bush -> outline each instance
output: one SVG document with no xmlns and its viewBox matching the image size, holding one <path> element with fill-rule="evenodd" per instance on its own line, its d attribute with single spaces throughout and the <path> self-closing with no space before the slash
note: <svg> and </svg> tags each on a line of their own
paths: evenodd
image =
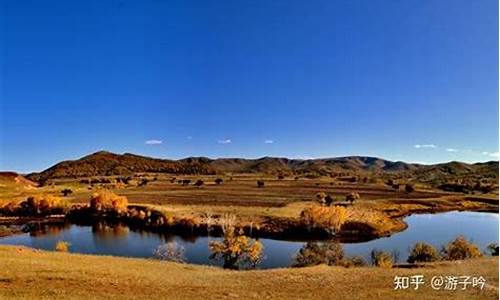
<svg viewBox="0 0 500 300">
<path fill-rule="evenodd" d="M 194 186 L 201 187 L 204 183 L 204 181 L 202 180 L 197 180 L 194 184 Z"/>
<path fill-rule="evenodd" d="M 219 184 L 223 183 L 223 179 L 219 178 L 217 178 L 217 180 L 216 178 L 214 182 L 218 185 L 221 185 Z"/>
<path fill-rule="evenodd" d="M 436 261 L 440 259 L 440 256 L 437 250 L 433 246 L 423 242 L 419 242 L 414 245 L 414 246 L 411 251 L 407 261 L 408 263 L 423 262 L 432 262 Z"/>
<path fill-rule="evenodd" d="M 117 195 L 110 191 L 103 190 L 93 194 L 90 201 L 90 206 L 92 210 L 99 212 L 109 212 L 122 213 L 127 211 L 128 201 L 126 197 Z"/>
<path fill-rule="evenodd" d="M 265 184 L 263 180 L 258 180 L 257 183 L 257 187 L 259 188 L 263 188 Z"/>
<path fill-rule="evenodd" d="M 59 252 L 68 252 L 69 250 L 70 243 L 68 242 L 62 241 L 58 241 L 55 246 L 55 250 Z"/>
<path fill-rule="evenodd" d="M 293 267 L 301 267 L 312 266 L 321 264 L 334 265 L 343 265 L 344 261 L 344 251 L 342 245 L 337 242 L 332 240 L 333 241 L 319 242 L 309 242 L 300 249 L 298 253 L 294 258 Z"/>
<path fill-rule="evenodd" d="M 310 228 L 321 228 L 325 230 L 332 235 L 339 231 L 342 225 L 347 218 L 347 210 L 343 207 L 339 206 L 331 207 L 326 207 L 312 206 L 305 209 L 301 212 L 301 219 L 304 224 Z"/>
<path fill-rule="evenodd" d="M 374 248 L 371 252 L 371 259 L 372 265 L 383 268 L 392 268 L 393 264 L 393 259 L 391 254 L 387 252 L 378 250 Z"/>
<path fill-rule="evenodd" d="M 185 257 L 184 255 L 185 251 L 184 247 L 178 244 L 178 243 L 174 241 L 161 245 L 160 245 L 154 250 L 153 254 L 153 258 L 165 261 L 170 261 L 174 262 L 183 263 L 185 262 Z"/>
<path fill-rule="evenodd" d="M 465 236 L 458 236 L 455 240 L 451 241 L 448 245 L 444 247 L 442 251 L 445 260 L 460 260 L 474 258 L 483 256 L 477 245 L 474 244 L 466 240 Z"/>
<path fill-rule="evenodd" d="M 262 252 L 263 248 L 262 243 L 244 236 L 241 231 L 238 235 L 234 226 L 226 226 L 224 230 L 224 236 L 222 241 L 212 241 L 209 246 L 212 253 L 209 259 L 217 259 L 223 261 L 223 268 L 228 269 L 236 269 L 254 267 L 262 261 Z"/>
</svg>

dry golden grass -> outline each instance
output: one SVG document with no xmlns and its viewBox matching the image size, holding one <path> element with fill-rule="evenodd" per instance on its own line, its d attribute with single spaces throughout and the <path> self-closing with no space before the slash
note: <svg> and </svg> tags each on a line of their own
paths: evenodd
<svg viewBox="0 0 500 300">
<path fill-rule="evenodd" d="M 247 271 L 228 271 L 217 268 L 147 260 L 38 251 L 33 249 L 8 246 L 0 246 L 0 299 L 201 299 L 339 299 L 498 299 L 498 258 L 482 258 L 465 261 L 432 263 L 423 268 L 409 269 L 386 269 L 369 267 L 355 268 L 320 266 L 306 268 Z M 436 275 L 460 275 L 483 276 L 487 284 L 483 291 L 471 288 L 465 291 L 434 291 L 428 285 L 418 290 L 393 291 L 393 280 L 395 275 L 400 275 L 423 274 L 427 280 Z"/>
</svg>

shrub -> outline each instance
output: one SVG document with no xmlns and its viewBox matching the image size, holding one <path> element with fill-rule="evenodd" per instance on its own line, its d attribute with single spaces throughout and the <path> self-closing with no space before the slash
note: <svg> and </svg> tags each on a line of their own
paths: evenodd
<svg viewBox="0 0 500 300">
<path fill-rule="evenodd" d="M 293 267 L 299 267 L 312 266 L 321 264 L 334 265 L 344 265 L 344 251 L 342 245 L 337 242 L 332 240 L 333 241 L 319 242 L 309 242 L 300 249 L 298 253 L 294 258 Z"/>
<path fill-rule="evenodd" d="M 214 182 L 218 185 L 221 185 L 219 184 L 223 183 L 223 179 L 219 178 L 217 178 L 217 180 L 216 178 Z"/>
<path fill-rule="evenodd" d="M 479 250 L 478 246 L 466 240 L 465 236 L 459 236 L 454 240 L 452 241 L 446 246 L 442 250 L 444 258 L 447 260 L 460 260 L 481 257 L 482 255 L 481 251 Z"/>
<path fill-rule="evenodd" d="M 417 242 L 413 247 L 407 260 L 408 263 L 423 262 L 431 262 L 436 261 L 440 259 L 440 256 L 437 250 L 433 246 L 423 242 Z"/>
<path fill-rule="evenodd" d="M 101 190 L 101 191 L 94 193 L 91 198 L 90 202 L 90 206 L 94 211 L 101 212 L 111 212 L 122 213 L 127 211 L 128 201 L 126 197 L 117 195 L 110 191 L 105 190 Z"/>
<path fill-rule="evenodd" d="M 154 258 L 159 260 L 176 262 L 180 263 L 184 263 L 185 261 L 185 255 L 184 257 L 185 250 L 183 246 L 174 241 L 173 241 L 162 245 L 160 245 L 154 250 L 153 255 Z"/>
<path fill-rule="evenodd" d="M 245 236 L 241 232 L 237 234 L 234 226 L 229 226 L 225 228 L 224 236 L 222 241 L 212 241 L 209 245 L 211 252 L 210 259 L 217 259 L 223 261 L 223 268 L 228 269 L 236 269 L 254 267 L 262 261 L 262 253 L 263 247 L 261 243 Z"/>
<path fill-rule="evenodd" d="M 197 180 L 194 184 L 194 186 L 201 187 L 204 183 L 204 181 L 202 180 Z"/>
<path fill-rule="evenodd" d="M 68 242 L 62 241 L 58 241 L 55 246 L 55 250 L 59 252 L 68 252 L 69 250 L 70 243 Z"/>
<path fill-rule="evenodd" d="M 332 235 L 339 231 L 343 223 L 344 223 L 347 218 L 347 210 L 343 207 L 339 206 L 331 207 L 326 207 L 312 206 L 305 209 L 301 212 L 301 219 L 303 223 L 310 228 L 321 228 L 325 230 Z"/>
<path fill-rule="evenodd" d="M 257 187 L 259 188 L 263 188 L 265 183 L 264 182 L 263 180 L 258 180 L 257 183 Z"/>
<path fill-rule="evenodd" d="M 149 179 L 146 178 L 142 178 L 138 184 L 138 186 L 145 186 L 149 183 Z"/>
<path fill-rule="evenodd" d="M 393 259 L 391 254 L 387 252 L 378 250 L 374 248 L 371 252 L 371 259 L 372 265 L 383 268 L 392 268 L 393 264 Z"/>
</svg>

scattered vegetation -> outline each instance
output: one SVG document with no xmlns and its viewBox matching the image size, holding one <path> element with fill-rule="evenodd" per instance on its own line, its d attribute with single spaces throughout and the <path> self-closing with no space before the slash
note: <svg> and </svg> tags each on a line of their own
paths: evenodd
<svg viewBox="0 0 500 300">
<path fill-rule="evenodd" d="M 440 259 L 440 256 L 436 248 L 429 244 L 422 242 L 417 242 L 413 247 L 408 258 L 408 263 L 425 262 L 432 262 L 436 261 Z"/>
</svg>

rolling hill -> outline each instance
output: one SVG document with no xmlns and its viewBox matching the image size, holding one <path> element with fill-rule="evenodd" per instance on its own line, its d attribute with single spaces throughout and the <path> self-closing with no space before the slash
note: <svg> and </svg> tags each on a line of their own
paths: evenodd
<svg viewBox="0 0 500 300">
<path fill-rule="evenodd" d="M 26 177 L 31 180 L 39 182 L 57 178 L 73 178 L 99 176 L 124 175 L 145 172 L 157 172 L 177 174 L 197 174 L 201 175 L 231 173 L 304 174 L 335 175 L 350 174 L 396 174 L 403 177 L 411 177 L 423 181 L 430 181 L 445 177 L 463 177 L 486 176 L 490 178 L 498 178 L 498 162 L 493 161 L 484 163 L 469 164 L 460 162 L 451 162 L 442 164 L 430 165 L 412 164 L 399 161 L 395 162 L 374 157 L 355 156 L 318 159 L 294 159 L 270 157 L 266 157 L 255 159 L 233 158 L 225 158 L 213 159 L 205 157 L 191 157 L 178 160 L 161 159 L 142 156 L 128 153 L 122 154 L 117 154 L 105 151 L 100 151 L 75 160 L 63 161 L 41 172 L 28 174 Z"/>
</svg>

